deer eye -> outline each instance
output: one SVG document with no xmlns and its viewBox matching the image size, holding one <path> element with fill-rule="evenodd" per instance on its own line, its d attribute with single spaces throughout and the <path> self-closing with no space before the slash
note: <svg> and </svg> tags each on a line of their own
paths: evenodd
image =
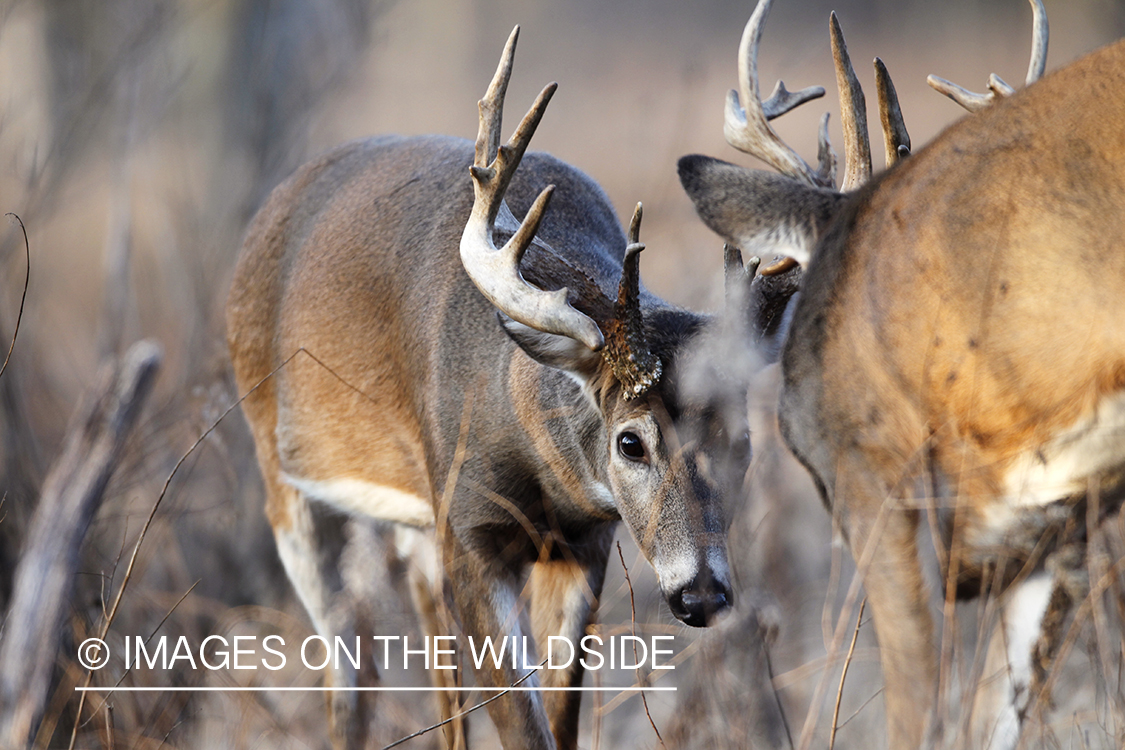
<svg viewBox="0 0 1125 750">
<path fill-rule="evenodd" d="M 644 446 L 639 436 L 632 432 L 623 432 L 618 436 L 617 443 L 620 454 L 625 458 L 632 461 L 644 461 L 646 454 Z"/>
</svg>

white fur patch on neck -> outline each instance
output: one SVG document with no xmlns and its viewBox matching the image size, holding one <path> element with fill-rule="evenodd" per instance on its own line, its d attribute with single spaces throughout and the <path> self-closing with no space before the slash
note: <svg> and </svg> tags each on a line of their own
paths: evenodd
<svg viewBox="0 0 1125 750">
<path fill-rule="evenodd" d="M 744 252 L 761 257 L 765 263 L 776 254 L 791 257 L 806 269 L 811 256 L 811 245 L 815 243 L 815 238 L 799 227 L 783 222 L 759 232 L 738 237 L 738 244 Z"/>
</svg>

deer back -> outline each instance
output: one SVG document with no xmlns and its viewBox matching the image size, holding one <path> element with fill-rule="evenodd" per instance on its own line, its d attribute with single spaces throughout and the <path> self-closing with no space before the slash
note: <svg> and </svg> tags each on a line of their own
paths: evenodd
<svg viewBox="0 0 1125 750">
<path fill-rule="evenodd" d="M 783 359 L 791 406 L 808 397 L 828 407 L 822 394 L 828 390 L 850 418 L 816 432 L 818 441 L 837 435 L 864 436 L 872 444 L 901 446 L 900 454 L 885 459 L 902 465 L 934 429 L 956 437 L 938 459 L 951 474 L 973 478 L 971 495 L 1001 497 L 1013 495 L 1005 477 L 1032 451 L 1092 414 L 1102 399 L 1125 388 L 1125 328 L 1119 323 L 1121 279 L 1125 278 L 1125 216 L 1119 208 L 1125 204 L 1125 101 L 1109 93 L 1125 84 L 1125 43 L 1117 43 L 1091 55 L 1007 99 L 954 124 L 929 145 L 851 197 L 814 251 L 790 337 Z M 834 470 L 824 461 L 820 480 L 831 488 Z M 966 450 L 977 470 L 964 472 Z M 801 452 L 809 451 L 810 438 L 799 438 Z"/>
</svg>

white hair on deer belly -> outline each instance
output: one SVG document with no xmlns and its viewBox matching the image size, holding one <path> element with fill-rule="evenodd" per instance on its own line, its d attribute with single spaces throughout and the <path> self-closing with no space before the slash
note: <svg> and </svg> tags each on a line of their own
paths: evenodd
<svg viewBox="0 0 1125 750">
<path fill-rule="evenodd" d="M 327 480 L 315 480 L 282 473 L 282 479 L 307 497 L 330 505 L 346 513 L 417 526 L 432 526 L 436 522 L 430 502 L 416 495 L 390 487 L 352 478 L 339 478 Z"/>
</svg>

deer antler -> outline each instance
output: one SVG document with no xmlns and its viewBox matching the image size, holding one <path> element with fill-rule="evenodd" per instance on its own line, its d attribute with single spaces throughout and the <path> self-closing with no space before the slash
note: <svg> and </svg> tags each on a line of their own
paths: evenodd
<svg viewBox="0 0 1125 750">
<path fill-rule="evenodd" d="M 760 100 L 757 57 L 766 17 L 773 0 L 760 0 L 744 30 L 739 49 L 739 90 L 730 92 L 727 97 L 724 130 L 728 143 L 737 149 L 761 159 L 782 173 L 818 187 L 834 188 L 836 163 L 828 138 L 828 114 L 822 117 L 819 130 L 818 169 L 814 170 L 772 130 L 767 121 L 825 93 L 822 87 L 810 87 L 797 92 L 789 92 L 780 80 L 769 100 Z M 837 16 L 833 11 L 830 16 L 830 36 L 840 100 L 845 152 L 845 168 L 841 191 L 854 190 L 870 179 L 872 169 L 864 94 L 854 71 Z M 876 61 L 880 111 L 888 146 L 888 165 L 909 152 L 909 140 L 890 78 L 881 62 Z M 789 269 L 775 265 L 763 270 L 763 275 L 773 275 Z"/>
<path fill-rule="evenodd" d="M 460 254 L 464 268 L 481 293 L 500 310 L 515 320 L 541 331 L 567 336 L 580 341 L 592 350 L 600 350 L 605 343 L 596 322 L 567 303 L 567 288 L 546 291 L 528 284 L 519 270 L 520 262 L 535 236 L 554 188 L 548 185 L 537 197 L 517 230 L 502 248 L 496 248 L 492 236 L 506 189 L 558 84 L 551 83 L 544 88 L 507 143 L 501 145 L 502 110 L 519 31 L 516 25 L 507 41 L 498 68 L 479 106 L 480 115 L 474 165 L 470 169 L 474 185 L 474 204 L 460 241 Z"/>
<path fill-rule="evenodd" d="M 874 61 L 880 116 L 884 137 L 886 157 L 886 165 L 888 169 L 900 159 L 910 155 L 910 139 L 903 118 L 896 91 L 887 69 L 882 60 L 876 57 Z"/>
<path fill-rule="evenodd" d="M 646 246 L 638 240 L 642 215 L 642 203 L 637 203 L 630 225 L 629 243 L 626 249 L 617 299 L 613 318 L 606 322 L 607 342 L 603 355 L 624 389 L 624 399 L 629 400 L 641 396 L 658 381 L 662 373 L 661 361 L 650 349 L 645 334 L 639 298 L 639 256 Z"/>
<path fill-rule="evenodd" d="M 817 86 L 790 93 L 780 80 L 769 99 L 764 102 L 760 99 L 757 65 L 757 57 L 765 20 L 773 0 L 760 0 L 745 28 L 741 39 L 738 56 L 739 91 L 730 90 L 726 102 L 724 132 L 728 143 L 735 148 L 763 160 L 783 174 L 799 179 L 813 186 L 830 187 L 834 185 L 834 160 L 827 145 L 827 129 L 823 121 L 820 133 L 819 170 L 815 171 L 791 148 L 787 146 L 769 125 L 768 120 L 779 116 L 807 101 L 824 96 L 824 88 Z"/>
<path fill-rule="evenodd" d="M 726 317 L 729 324 L 740 338 L 747 334 L 759 343 L 775 335 L 781 324 L 785 310 L 791 298 L 799 289 L 802 273 L 796 261 L 781 269 L 783 261 L 775 264 L 771 267 L 780 269 L 769 274 L 759 273 L 760 259 L 756 256 L 750 258 L 744 266 L 740 249 L 728 244 L 724 244 L 724 266 Z"/>
<path fill-rule="evenodd" d="M 997 99 L 1012 95 L 1016 90 L 994 73 L 989 76 L 988 94 L 980 94 L 969 91 L 958 85 L 934 75 L 927 76 L 927 81 L 934 89 L 952 99 L 972 113 L 986 107 Z M 1033 46 L 1025 85 L 1030 85 L 1041 78 L 1045 70 L 1049 31 L 1045 8 L 1041 0 L 1029 0 L 1033 10 Z"/>
<path fill-rule="evenodd" d="M 840 187 L 843 192 L 854 190 L 869 180 L 872 172 L 865 97 L 852 65 L 838 19 L 834 11 L 830 15 L 830 37 L 840 101 L 845 154 L 845 173 Z"/>
</svg>

